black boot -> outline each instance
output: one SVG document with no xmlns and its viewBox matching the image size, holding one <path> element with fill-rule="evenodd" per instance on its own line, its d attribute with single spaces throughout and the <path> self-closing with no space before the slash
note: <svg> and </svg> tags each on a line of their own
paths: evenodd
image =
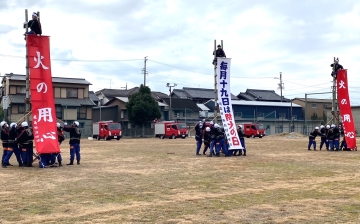
<svg viewBox="0 0 360 224">
<path fill-rule="evenodd" d="M 3 162 L 2 164 L 2 168 L 7 168 L 5 164 Z"/>
<path fill-rule="evenodd" d="M 71 160 L 69 164 L 65 164 L 68 165 L 74 165 L 73 162 L 73 160 Z"/>
<path fill-rule="evenodd" d="M 80 160 L 77 160 L 77 165 L 80 165 Z"/>
<path fill-rule="evenodd" d="M 62 162 L 59 162 L 59 167 L 62 166 Z"/>
</svg>

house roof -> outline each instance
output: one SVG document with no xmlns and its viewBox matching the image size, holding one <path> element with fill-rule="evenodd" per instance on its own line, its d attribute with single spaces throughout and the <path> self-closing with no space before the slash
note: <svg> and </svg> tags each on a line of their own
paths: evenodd
<svg viewBox="0 0 360 224">
<path fill-rule="evenodd" d="M 52 77 L 53 84 L 54 83 L 64 83 L 75 84 L 92 85 L 92 84 L 85 79 L 79 78 L 70 78 L 56 77 Z M 24 75 L 9 73 L 11 74 L 5 74 L 4 78 L 11 80 L 26 81 L 26 76 Z"/>
<path fill-rule="evenodd" d="M 181 97 L 178 98 L 184 98 L 186 97 L 184 95 L 188 96 L 186 98 L 190 98 L 195 99 L 193 98 L 208 99 L 213 99 L 215 98 L 214 89 L 195 88 L 183 87 L 183 94 L 179 91 L 178 91 L 174 94 L 179 94 Z M 238 99 L 235 95 L 231 94 L 231 98 L 234 99 Z"/>
<path fill-rule="evenodd" d="M 55 104 L 59 104 L 63 106 L 80 106 L 84 105 L 84 106 L 88 105 L 91 106 L 95 105 L 89 98 L 81 99 L 63 98 L 55 98 Z M 9 98 L 11 103 L 15 103 L 16 104 L 21 103 L 25 103 L 24 98 L 25 100 L 25 95 L 23 94 L 19 94 L 15 95 L 8 95 Z"/>
<path fill-rule="evenodd" d="M 189 99 L 184 99 L 172 98 L 171 101 L 171 106 L 172 110 L 181 109 L 188 109 L 192 111 L 201 111 L 199 107 L 196 104 L 196 103 Z M 165 98 L 167 99 L 163 99 L 164 103 L 167 103 L 165 104 L 170 105 L 170 98 Z"/>
<path fill-rule="evenodd" d="M 99 101 L 98 97 L 97 97 L 93 91 L 89 91 L 89 96 L 90 100 L 92 100 L 94 102 Z"/>
<path fill-rule="evenodd" d="M 180 89 L 174 89 L 172 93 L 174 95 L 178 97 L 179 98 L 183 99 L 187 99 L 188 97 L 186 93 L 185 94 L 184 90 Z"/>
<path fill-rule="evenodd" d="M 236 100 L 232 100 L 232 105 L 237 105 L 260 106 L 266 106 L 283 107 L 303 107 L 299 105 L 294 103 L 288 102 L 272 102 L 254 101 Z"/>
<path fill-rule="evenodd" d="M 203 104 L 196 104 L 200 109 L 202 111 L 209 111 L 210 109 Z"/>
<path fill-rule="evenodd" d="M 139 92 L 139 87 L 135 87 L 128 90 L 118 89 L 103 89 L 95 92 L 95 94 L 97 94 L 101 93 L 110 100 L 111 100 L 116 97 L 127 97 L 135 93 Z M 157 101 L 158 101 L 164 98 L 169 98 L 169 96 L 161 92 L 153 91 L 152 90 L 151 94 L 153 98 Z"/>
<path fill-rule="evenodd" d="M 332 103 L 332 100 L 330 99 L 321 99 L 311 98 L 307 98 L 306 100 L 307 102 L 318 103 Z M 305 102 L 305 98 L 296 98 L 293 100 L 299 100 Z"/>
<path fill-rule="evenodd" d="M 240 100 L 241 99 L 252 101 L 266 101 L 281 102 L 281 96 L 277 94 L 276 94 L 274 90 L 269 90 L 251 89 L 247 89 L 245 93 L 240 92 L 237 96 Z M 282 102 L 289 102 L 290 100 L 286 98 L 283 97 Z"/>
<path fill-rule="evenodd" d="M 128 98 L 129 97 L 116 97 L 111 100 L 112 101 L 116 99 L 126 103 L 129 101 Z M 160 106 L 166 107 L 164 106 L 169 106 L 161 102 L 158 102 L 157 100 L 158 106 L 162 107 Z M 110 102 L 109 100 L 108 104 Z"/>
</svg>

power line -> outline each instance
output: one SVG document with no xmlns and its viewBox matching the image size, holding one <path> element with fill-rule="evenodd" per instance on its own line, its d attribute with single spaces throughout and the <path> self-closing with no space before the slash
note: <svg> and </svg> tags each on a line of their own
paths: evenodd
<svg viewBox="0 0 360 224">
<path fill-rule="evenodd" d="M 144 60 L 142 59 L 93 59 L 95 60 L 89 59 L 52 59 L 50 60 L 57 61 L 61 61 L 78 62 L 111 62 L 128 61 L 135 61 Z M 18 56 L 10 55 L 0 54 L 0 56 L 4 57 L 8 57 L 17 58 L 25 59 L 25 57 L 23 56 Z"/>
</svg>

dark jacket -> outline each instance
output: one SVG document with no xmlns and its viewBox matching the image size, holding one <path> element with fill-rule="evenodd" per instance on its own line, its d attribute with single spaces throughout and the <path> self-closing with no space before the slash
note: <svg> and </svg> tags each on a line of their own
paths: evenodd
<svg viewBox="0 0 360 224">
<path fill-rule="evenodd" d="M 341 69 L 343 69 L 343 66 L 339 64 L 335 64 L 335 72 L 336 72 Z M 329 66 L 334 67 L 334 63 Z"/>
<path fill-rule="evenodd" d="M 17 146 L 17 142 L 16 139 L 18 135 L 17 131 L 15 127 L 11 127 L 13 128 L 10 128 L 9 133 L 9 147 L 11 148 L 15 148 Z"/>
<path fill-rule="evenodd" d="M 338 138 L 339 140 L 340 136 L 340 132 L 339 128 L 335 127 L 333 129 L 334 134 L 334 138 Z"/>
<path fill-rule="evenodd" d="M 207 132 L 206 130 L 204 133 L 204 144 L 206 145 L 210 145 L 211 139 L 211 131 Z"/>
<path fill-rule="evenodd" d="M 243 129 L 239 129 L 238 127 L 238 132 L 237 130 L 239 138 L 244 138 L 244 130 Z"/>
<path fill-rule="evenodd" d="M 215 136 L 216 141 L 219 141 L 224 139 L 225 138 L 224 133 L 221 128 L 214 128 L 214 132 L 213 132 Z"/>
<path fill-rule="evenodd" d="M 81 131 L 78 127 L 74 126 L 66 126 L 62 129 L 65 131 L 70 133 L 70 137 L 69 144 L 80 144 L 81 132 Z"/>
<path fill-rule="evenodd" d="M 6 127 L 3 127 L 1 130 L 1 136 L 2 144 L 3 148 L 7 148 L 8 146 L 9 133 Z"/>
<path fill-rule="evenodd" d="M 319 131 L 315 130 L 314 129 L 311 133 L 310 131 L 309 137 L 310 139 L 314 139 L 318 136 L 321 136 L 321 133 Z"/>
<path fill-rule="evenodd" d="M 61 142 L 65 140 L 64 134 L 63 133 L 61 129 L 62 128 L 57 128 L 58 136 L 58 140 L 59 144 L 63 143 Z"/>
<path fill-rule="evenodd" d="M 327 138 L 327 139 L 332 140 L 334 140 L 335 136 L 334 131 L 331 127 L 331 129 L 328 129 Z"/>
<path fill-rule="evenodd" d="M 326 137 L 326 128 L 321 128 L 320 130 L 322 140 L 323 139 L 327 138 Z"/>
<path fill-rule="evenodd" d="M 198 141 L 202 140 L 203 136 L 203 130 L 204 130 L 201 126 L 201 129 L 199 125 L 201 123 L 198 123 L 195 127 L 195 139 Z"/>
<path fill-rule="evenodd" d="M 214 52 L 213 53 L 214 56 L 216 53 L 216 57 L 225 57 L 226 59 L 226 55 L 224 51 L 222 50 L 224 49 L 218 49 Z"/>
<path fill-rule="evenodd" d="M 36 34 L 37 34 L 41 35 L 42 33 L 41 23 L 37 20 L 30 20 L 28 23 L 28 28 Z M 25 29 L 25 24 L 24 27 Z"/>
<path fill-rule="evenodd" d="M 33 140 L 34 138 L 33 133 L 31 128 L 23 128 L 19 135 L 17 136 L 17 140 L 20 146 L 25 148 L 28 147 L 32 147 L 33 145 Z"/>
</svg>

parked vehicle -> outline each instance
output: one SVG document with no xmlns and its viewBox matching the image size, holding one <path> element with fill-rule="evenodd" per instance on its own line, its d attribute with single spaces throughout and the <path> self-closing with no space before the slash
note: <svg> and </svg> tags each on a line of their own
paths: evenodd
<svg viewBox="0 0 360 224">
<path fill-rule="evenodd" d="M 253 138 L 257 137 L 262 138 L 264 135 L 265 137 L 265 132 L 264 128 L 262 124 L 248 123 L 241 123 L 242 126 L 243 124 L 244 135 L 248 138 Z"/>
<path fill-rule="evenodd" d="M 115 139 L 120 140 L 120 139 L 122 136 L 122 129 L 121 124 L 116 122 L 110 121 L 99 121 L 101 122 L 97 122 L 93 123 L 93 138 L 98 140 L 102 139 L 107 140 Z"/>
<path fill-rule="evenodd" d="M 187 136 L 188 138 L 189 130 L 185 123 L 180 123 L 173 121 L 165 121 L 163 122 L 159 122 L 155 123 L 155 137 L 158 137 L 162 139 L 166 138 L 170 138 L 174 139 L 177 138 L 181 138 L 185 139 Z"/>
</svg>

